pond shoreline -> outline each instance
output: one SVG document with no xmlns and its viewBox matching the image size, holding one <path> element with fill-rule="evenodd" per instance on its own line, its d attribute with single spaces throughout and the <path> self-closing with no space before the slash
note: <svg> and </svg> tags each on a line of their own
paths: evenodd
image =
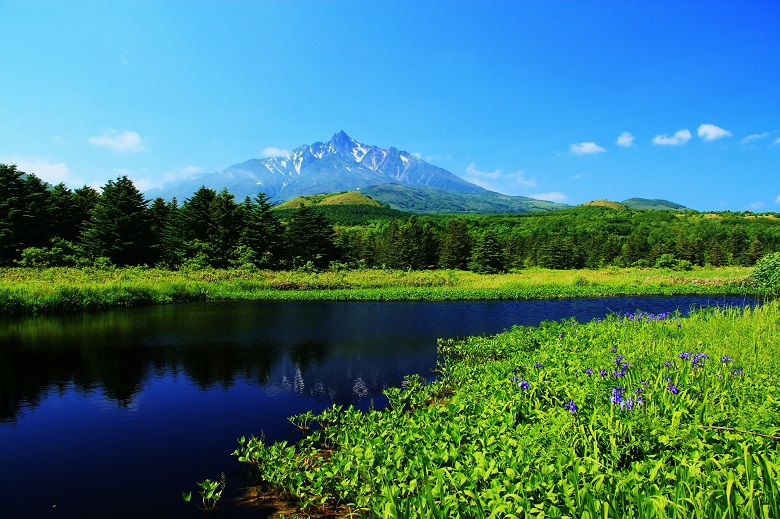
<svg viewBox="0 0 780 519">
<path fill-rule="evenodd" d="M 704 268 L 683 272 L 654 269 L 549 270 L 533 269 L 504 274 L 481 275 L 472 272 L 442 270 L 422 271 L 365 270 L 316 272 L 221 270 L 174 271 L 135 267 L 131 268 L 91 269 L 54 268 L 48 269 L 0 269 L 0 314 L 13 315 L 77 311 L 207 300 L 288 301 L 442 301 L 551 299 L 593 297 L 694 295 L 730 296 L 757 296 L 761 293 L 749 280 L 750 269 L 741 267 Z"/>
</svg>

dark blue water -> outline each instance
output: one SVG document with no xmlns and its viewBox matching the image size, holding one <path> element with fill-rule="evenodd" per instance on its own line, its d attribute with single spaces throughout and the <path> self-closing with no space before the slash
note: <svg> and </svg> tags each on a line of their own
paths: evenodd
<svg viewBox="0 0 780 519">
<path fill-rule="evenodd" d="M 436 339 L 498 333 L 515 325 L 536 325 L 542 321 L 575 317 L 580 323 L 615 312 L 642 310 L 655 313 L 702 306 L 742 306 L 756 302 L 744 298 L 660 297 L 555 300 L 427 303 L 249 302 L 197 303 L 126 309 L 61 316 L 42 316 L 0 321 L 0 487 L 4 496 L 0 511 L 2 517 L 196 517 L 196 508 L 181 501 L 181 491 L 196 491 L 195 482 L 226 473 L 228 489 L 222 503 L 225 517 L 259 517 L 258 511 L 239 507 L 230 501 L 241 494 L 243 467 L 230 455 L 239 436 L 264 432 L 269 441 L 288 438 L 293 429 L 286 417 L 312 409 L 318 411 L 331 405 L 382 406 L 382 389 L 400 384 L 406 374 L 429 376 L 436 363 Z"/>
</svg>

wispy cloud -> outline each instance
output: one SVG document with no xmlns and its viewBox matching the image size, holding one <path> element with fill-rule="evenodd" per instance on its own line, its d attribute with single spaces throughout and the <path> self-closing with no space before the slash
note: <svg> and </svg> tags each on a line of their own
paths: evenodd
<svg viewBox="0 0 780 519">
<path fill-rule="evenodd" d="M 508 173 L 504 173 L 500 168 L 493 171 L 482 171 L 476 168 L 475 163 L 470 163 L 465 170 L 463 178 L 468 181 L 490 190 L 510 194 L 521 194 L 526 188 L 536 186 L 536 179 L 526 177 L 524 172 L 520 171 Z"/>
<path fill-rule="evenodd" d="M 779 137 L 773 141 L 773 144 L 778 145 L 780 145 L 780 137 Z"/>
<path fill-rule="evenodd" d="M 168 181 L 184 179 L 191 179 L 195 178 L 204 171 L 201 167 L 190 165 L 188 165 L 181 168 L 167 172 L 164 176 L 167 182 Z"/>
<path fill-rule="evenodd" d="M 100 136 L 88 138 L 88 142 L 94 145 L 108 148 L 117 153 L 133 153 L 146 150 L 141 137 L 137 132 L 127 130 L 120 133 L 112 130 Z"/>
<path fill-rule="evenodd" d="M 780 195 L 778 195 L 775 200 L 776 205 L 777 204 L 780 204 Z"/>
<path fill-rule="evenodd" d="M 742 144 L 746 144 L 751 142 L 757 140 L 765 138 L 769 136 L 769 132 L 763 132 L 765 133 L 753 134 L 749 135 L 744 138 L 739 142 Z"/>
<path fill-rule="evenodd" d="M 264 158 L 285 158 L 290 157 L 293 153 L 289 150 L 272 147 L 265 147 L 261 152 L 261 156 Z"/>
<path fill-rule="evenodd" d="M 697 133 L 699 137 L 706 141 L 711 141 L 726 137 L 733 135 L 728 131 L 715 125 L 709 124 L 703 124 L 698 127 Z"/>
<path fill-rule="evenodd" d="M 601 153 L 606 151 L 605 148 L 598 145 L 594 142 L 580 142 L 582 143 L 571 144 L 570 149 L 571 153 L 578 155 L 591 154 Z"/>
<path fill-rule="evenodd" d="M 617 138 L 616 143 L 617 144 L 624 147 L 632 147 L 635 137 L 629 132 L 622 132 L 620 136 Z"/>
<path fill-rule="evenodd" d="M 33 174 L 40 179 L 52 185 L 63 183 L 70 187 L 74 188 L 83 186 L 85 183 L 83 179 L 72 174 L 64 162 L 51 162 L 39 159 L 25 159 L 16 157 L 7 159 L 0 157 L 0 163 L 16 164 L 18 170 L 27 173 Z"/>
<path fill-rule="evenodd" d="M 688 129 L 684 129 L 676 132 L 671 136 L 667 135 L 658 135 L 652 139 L 653 144 L 658 145 L 668 145 L 673 146 L 686 144 L 692 137 L 691 133 Z"/>
<path fill-rule="evenodd" d="M 567 195 L 563 193 L 559 192 L 550 192 L 548 193 L 537 193 L 528 195 L 529 197 L 541 200 L 560 203 L 565 203 L 568 199 Z"/>
<path fill-rule="evenodd" d="M 754 210 L 756 211 L 761 209 L 765 206 L 765 202 L 757 201 L 759 202 L 754 202 L 750 204 L 748 206 L 750 210 Z"/>
</svg>

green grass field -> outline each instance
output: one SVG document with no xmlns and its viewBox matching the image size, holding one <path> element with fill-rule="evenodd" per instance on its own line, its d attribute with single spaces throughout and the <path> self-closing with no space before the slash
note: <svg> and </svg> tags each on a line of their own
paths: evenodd
<svg viewBox="0 0 780 519">
<path fill-rule="evenodd" d="M 73 269 L 63 268 L 41 269 L 9 268 L 0 270 L 0 312 L 5 314 L 84 310 L 147 304 L 159 304 L 199 300 L 424 300 L 535 299 L 629 295 L 738 295 L 758 293 L 748 280 L 750 268 L 699 269 L 683 272 L 648 269 L 619 269 L 563 271 L 531 269 L 509 274 L 484 275 L 463 271 L 398 271 L 376 270 L 330 271 L 320 273 L 229 270 L 170 271 L 144 268 L 102 269 Z"/>
<path fill-rule="evenodd" d="M 412 377 L 404 387 L 387 389 L 388 407 L 364 413 L 351 408 L 333 407 L 318 415 L 304 414 L 290 419 L 302 432 L 298 441 L 267 444 L 260 437 L 241 438 L 235 454 L 263 482 L 255 496 L 283 496 L 297 503 L 301 514 L 405 518 L 445 517 L 694 518 L 780 517 L 780 357 L 776 354 L 780 335 L 780 307 L 775 301 L 758 308 L 703 310 L 683 319 L 676 315 L 614 315 L 602 321 L 546 323 L 534 328 L 516 328 L 499 335 L 440 343 L 439 376 L 431 383 Z"/>
</svg>

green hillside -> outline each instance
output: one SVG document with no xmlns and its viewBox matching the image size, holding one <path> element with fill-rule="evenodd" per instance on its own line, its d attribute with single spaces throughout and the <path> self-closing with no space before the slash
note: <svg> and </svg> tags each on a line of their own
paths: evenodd
<svg viewBox="0 0 780 519">
<path fill-rule="evenodd" d="M 370 197 L 355 191 L 303 196 L 294 198 L 274 207 L 274 211 L 284 220 L 288 219 L 296 209 L 302 206 L 315 206 L 333 223 L 337 225 L 363 225 L 374 221 L 405 217 L 407 214 L 375 200 Z"/>
<path fill-rule="evenodd" d="M 604 199 L 599 199 L 582 204 L 582 206 L 589 207 L 605 207 L 617 210 L 626 210 L 627 208 L 626 206 L 620 203 Z"/>
<path fill-rule="evenodd" d="M 376 207 L 383 207 L 382 203 L 356 191 L 350 191 L 346 192 L 341 192 L 303 196 L 299 196 L 284 202 L 274 208 L 278 210 L 289 209 L 294 209 L 303 206 L 313 205 L 317 206 L 322 205 L 360 205 Z"/>
<path fill-rule="evenodd" d="M 690 211 L 690 209 L 680 204 L 661 199 L 630 198 L 622 202 L 622 204 L 631 209 L 638 210 L 656 210 L 679 211 Z"/>
<path fill-rule="evenodd" d="M 372 198 L 399 210 L 420 214 L 499 214 L 549 211 L 571 207 L 567 205 L 519 196 L 513 196 L 487 191 L 480 193 L 463 193 L 427 187 L 412 187 L 396 184 L 384 184 L 361 189 L 361 193 L 368 195 Z"/>
</svg>

